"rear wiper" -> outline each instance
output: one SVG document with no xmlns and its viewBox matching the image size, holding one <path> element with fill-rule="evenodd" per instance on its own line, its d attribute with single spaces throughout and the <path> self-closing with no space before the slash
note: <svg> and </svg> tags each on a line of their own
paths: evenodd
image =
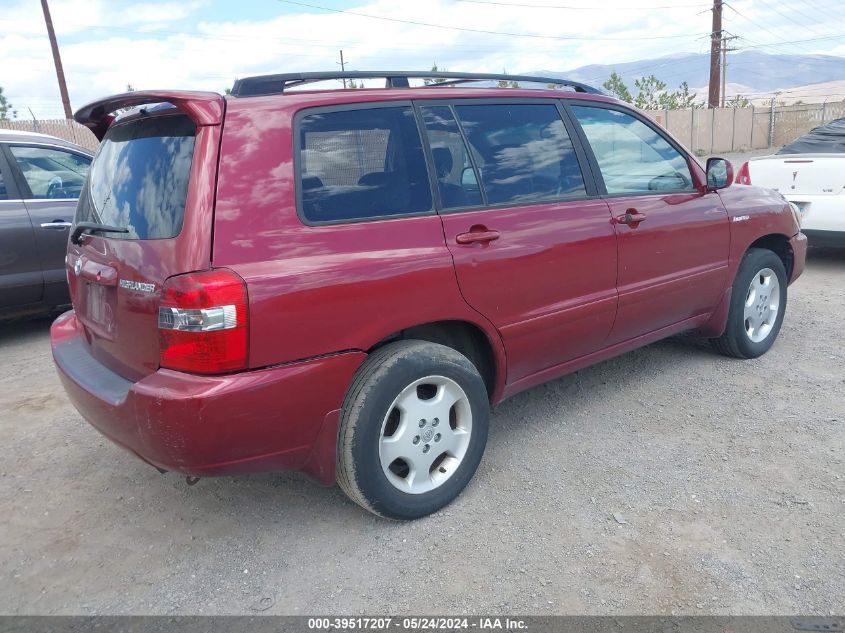
<svg viewBox="0 0 845 633">
<path fill-rule="evenodd" d="M 73 244 L 80 245 L 80 239 L 83 233 L 97 233 L 101 232 L 120 233 L 129 233 L 129 229 L 125 227 L 119 227 L 93 222 L 78 222 L 74 227 L 69 239 Z"/>
</svg>

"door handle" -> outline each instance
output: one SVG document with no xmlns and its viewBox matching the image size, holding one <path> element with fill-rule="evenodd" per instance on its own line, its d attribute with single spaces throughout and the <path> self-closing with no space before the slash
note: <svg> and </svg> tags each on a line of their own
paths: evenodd
<svg viewBox="0 0 845 633">
<path fill-rule="evenodd" d="M 619 224 L 623 224 L 635 226 L 648 218 L 645 214 L 640 213 L 635 209 L 628 209 L 625 214 L 620 215 L 615 217 L 615 222 Z"/>
<path fill-rule="evenodd" d="M 70 222 L 59 220 L 55 220 L 51 222 L 41 223 L 40 226 L 43 229 L 61 230 L 69 228 L 73 224 Z"/>
<path fill-rule="evenodd" d="M 480 228 L 472 227 L 469 232 L 458 234 L 455 239 L 458 244 L 487 243 L 499 239 L 500 235 L 499 231 L 493 230 L 489 230 L 483 227 Z"/>
</svg>

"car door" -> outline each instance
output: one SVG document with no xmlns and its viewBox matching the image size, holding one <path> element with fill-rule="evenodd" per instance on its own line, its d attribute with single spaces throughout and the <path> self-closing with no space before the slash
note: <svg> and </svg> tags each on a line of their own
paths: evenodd
<svg viewBox="0 0 845 633">
<path fill-rule="evenodd" d="M 596 196 L 592 180 L 584 175 L 586 160 L 577 143 L 573 143 L 556 101 L 547 99 L 501 103 L 488 101 L 418 102 L 418 109 L 427 137 L 429 156 L 439 195 L 439 210 L 461 290 L 467 302 L 496 326 L 502 336 L 508 358 L 508 382 L 512 384 L 537 372 L 600 349 L 609 333 L 616 313 L 616 240 L 607 204 Z"/>
<path fill-rule="evenodd" d="M 43 280 L 36 249 L 33 228 L 29 217 L 5 158 L 2 144 L 0 144 L 0 310 L 40 302 L 43 291 Z"/>
<path fill-rule="evenodd" d="M 8 144 L 7 157 L 12 170 L 16 171 L 17 181 L 34 230 L 35 240 L 35 250 L 44 280 L 44 301 L 55 305 L 69 302 L 64 262 L 69 230 L 72 223 L 80 193 L 91 162 L 91 156 L 57 146 L 26 144 Z"/>
<path fill-rule="evenodd" d="M 618 238 L 619 258 L 618 286 L 619 298 L 618 316 L 607 344 L 625 341 L 712 312 L 726 289 L 729 251 L 729 220 L 719 196 L 707 190 L 702 178 L 691 169 L 689 156 L 646 118 L 626 108 L 592 103 L 568 105 L 583 134 L 594 169 L 600 176 L 600 185 L 611 209 Z"/>
</svg>

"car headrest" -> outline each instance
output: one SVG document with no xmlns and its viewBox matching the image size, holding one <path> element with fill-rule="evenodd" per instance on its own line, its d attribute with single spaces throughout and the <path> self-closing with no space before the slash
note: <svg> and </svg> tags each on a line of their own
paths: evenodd
<svg viewBox="0 0 845 633">
<path fill-rule="evenodd" d="M 359 186 L 379 187 L 389 184 L 390 180 L 389 174 L 385 172 L 372 172 L 363 175 L 359 178 L 358 183 Z"/>
<path fill-rule="evenodd" d="M 442 178 L 448 176 L 451 172 L 453 168 L 453 159 L 451 151 L 445 147 L 432 148 L 432 155 L 437 177 Z"/>
<path fill-rule="evenodd" d="M 302 178 L 302 190 L 309 190 L 322 188 L 324 185 L 322 181 L 319 177 L 313 176 Z"/>
</svg>

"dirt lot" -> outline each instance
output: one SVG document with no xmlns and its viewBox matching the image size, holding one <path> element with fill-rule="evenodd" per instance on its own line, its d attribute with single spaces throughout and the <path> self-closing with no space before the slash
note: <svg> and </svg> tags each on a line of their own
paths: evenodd
<svg viewBox="0 0 845 633">
<path fill-rule="evenodd" d="M 449 509 L 410 525 L 376 519 L 345 499 L 336 488 L 323 489 L 294 474 L 204 480 L 190 488 L 179 475 L 162 475 L 103 439 L 69 406 L 51 366 L 47 321 L 2 326 L 0 336 L 0 612 L 15 614 L 430 613 L 729 614 L 845 614 L 845 343 L 845 252 L 813 253 L 804 277 L 790 289 L 789 306 L 779 341 L 768 355 L 752 362 L 717 357 L 706 345 L 686 338 L 665 341 L 521 394 L 496 408 L 486 455 L 469 489 Z"/>
</svg>

